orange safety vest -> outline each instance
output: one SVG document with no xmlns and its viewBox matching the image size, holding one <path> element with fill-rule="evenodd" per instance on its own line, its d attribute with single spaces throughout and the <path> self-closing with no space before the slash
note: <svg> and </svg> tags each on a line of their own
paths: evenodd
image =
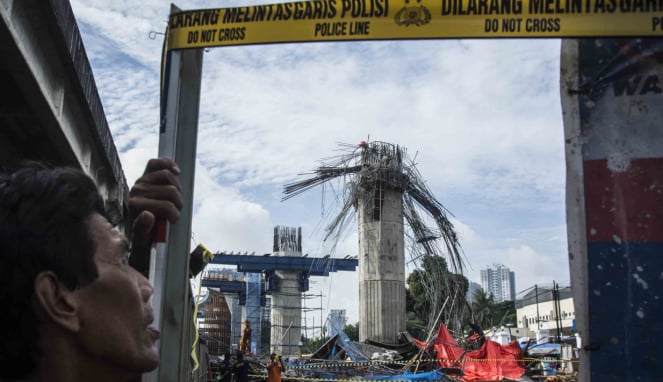
<svg viewBox="0 0 663 382">
<path fill-rule="evenodd" d="M 282 367 L 280 363 L 278 362 L 274 363 L 270 362 L 267 365 L 268 377 L 267 381 L 270 382 L 281 382 L 281 377 Z"/>
</svg>

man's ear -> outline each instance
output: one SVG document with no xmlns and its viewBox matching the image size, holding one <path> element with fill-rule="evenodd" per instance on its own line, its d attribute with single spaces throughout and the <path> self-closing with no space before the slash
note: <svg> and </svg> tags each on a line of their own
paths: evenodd
<svg viewBox="0 0 663 382">
<path fill-rule="evenodd" d="M 65 287 L 54 272 L 50 271 L 45 271 L 38 274 L 34 281 L 35 297 L 37 302 L 47 318 L 55 324 L 73 332 L 77 332 L 80 328 L 80 323 L 78 315 L 78 301 L 75 297 L 74 292 Z"/>
</svg>

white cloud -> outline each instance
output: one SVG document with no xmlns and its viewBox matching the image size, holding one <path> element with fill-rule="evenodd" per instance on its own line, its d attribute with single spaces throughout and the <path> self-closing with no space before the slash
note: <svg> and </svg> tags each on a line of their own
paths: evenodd
<svg viewBox="0 0 663 382">
<path fill-rule="evenodd" d="M 504 262 L 509 264 L 510 269 L 516 273 L 517 277 L 516 289 L 519 291 L 527 289 L 536 284 L 550 284 L 555 281 L 561 284 L 568 284 L 569 280 L 568 270 L 565 272 L 561 271 L 560 261 L 564 267 L 568 267 L 568 263 L 565 257 L 555 255 L 553 256 L 539 253 L 529 246 L 520 244 L 518 247 L 509 248 L 506 252 Z"/>
<path fill-rule="evenodd" d="M 237 191 L 227 187 L 222 187 L 209 177 L 204 167 L 199 165 L 196 170 L 194 207 L 193 232 L 195 242 L 204 244 L 208 249 L 214 252 L 231 251 L 236 252 L 254 252 L 260 255 L 267 252 L 271 252 L 272 236 L 271 232 L 272 226 L 269 212 L 259 204 L 244 199 Z"/>
</svg>

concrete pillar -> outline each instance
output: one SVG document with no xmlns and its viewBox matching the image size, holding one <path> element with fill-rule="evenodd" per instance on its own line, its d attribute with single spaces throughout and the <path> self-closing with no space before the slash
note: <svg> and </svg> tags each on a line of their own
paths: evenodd
<svg viewBox="0 0 663 382">
<path fill-rule="evenodd" d="M 301 335 L 301 292 L 300 288 L 301 272 L 296 271 L 280 271 L 276 270 L 274 275 L 278 280 L 278 286 L 277 290 L 272 292 L 271 327 L 271 351 L 279 354 L 283 356 L 290 355 L 299 357 L 301 353 L 300 347 Z M 293 256 L 302 257 L 302 252 L 283 251 L 273 253 L 277 256 Z"/>
<path fill-rule="evenodd" d="M 370 340 L 385 343 L 397 343 L 398 332 L 405 331 L 405 294 L 404 236 L 402 192 L 384 187 L 382 182 L 376 181 L 374 191 L 369 191 L 358 200 L 359 259 L 359 341 Z"/>
<path fill-rule="evenodd" d="M 239 303 L 239 297 L 234 293 L 224 293 L 227 302 L 230 310 L 231 316 L 231 329 L 230 348 L 233 352 L 238 350 L 241 336 L 242 324 L 242 307 Z"/>
</svg>

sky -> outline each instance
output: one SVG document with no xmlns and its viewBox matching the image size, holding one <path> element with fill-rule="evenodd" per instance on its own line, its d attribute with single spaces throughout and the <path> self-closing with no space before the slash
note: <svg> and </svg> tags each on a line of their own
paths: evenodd
<svg viewBox="0 0 663 382">
<path fill-rule="evenodd" d="M 213 251 L 271 253 L 274 226 L 303 227 L 303 253 L 320 257 L 330 253 L 330 245 L 322 241 L 324 228 L 323 211 L 333 210 L 334 194 L 342 189 L 316 189 L 281 203 L 283 185 L 316 168 L 320 159 L 338 154 L 339 143 L 357 144 L 363 140 L 388 142 L 406 147 L 432 192 L 450 212 L 461 241 L 469 280 L 480 283 L 479 270 L 498 262 L 515 272 L 517 293 L 537 284 L 569 283 L 565 211 L 565 164 L 563 127 L 559 88 L 559 60 L 561 41 L 557 39 L 454 40 L 337 42 L 210 48 L 204 53 L 191 246 L 201 243 Z M 141 175 L 147 160 L 158 155 L 159 85 L 161 50 L 170 1 L 74 0 L 70 1 L 77 20 L 107 118 L 129 185 Z M 323 296 L 305 301 L 309 306 L 326 309 L 346 309 L 349 324 L 358 322 L 358 280 L 355 272 L 338 272 L 327 278 L 312 277 L 310 293 Z M 250 4 L 245 0 L 185 1 L 175 4 L 183 9 L 218 8 Z M 358 254 L 356 224 L 338 245 L 333 257 Z"/>
</svg>

